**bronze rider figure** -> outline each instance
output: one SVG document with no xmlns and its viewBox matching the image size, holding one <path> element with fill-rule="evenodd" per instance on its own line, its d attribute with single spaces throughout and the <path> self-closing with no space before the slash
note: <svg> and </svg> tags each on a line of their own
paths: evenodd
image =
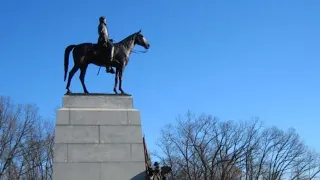
<svg viewBox="0 0 320 180">
<path fill-rule="evenodd" d="M 99 34 L 98 43 L 100 45 L 104 48 L 110 48 L 111 50 L 110 58 L 110 62 L 112 62 L 114 57 L 114 48 L 113 44 L 110 39 L 109 41 L 109 36 L 108 31 L 107 24 L 106 20 L 104 16 L 101 16 L 99 19 L 98 34 Z M 114 74 L 115 73 L 112 67 L 106 65 L 106 72 Z"/>
</svg>

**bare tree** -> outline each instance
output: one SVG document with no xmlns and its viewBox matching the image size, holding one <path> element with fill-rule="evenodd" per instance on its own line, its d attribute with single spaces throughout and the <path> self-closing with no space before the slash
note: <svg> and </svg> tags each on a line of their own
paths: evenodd
<svg viewBox="0 0 320 180">
<path fill-rule="evenodd" d="M 163 161 L 161 162 L 172 167 L 172 172 L 169 179 L 206 180 L 236 180 L 240 179 L 251 180 L 258 180 L 262 179 L 269 180 L 292 179 L 300 179 L 304 177 L 311 179 L 316 178 L 320 170 L 319 155 L 314 152 L 309 151 L 307 147 L 300 139 L 299 135 L 292 129 L 285 132 L 275 127 L 271 128 L 263 128 L 262 123 L 258 118 L 245 122 L 221 121 L 209 115 L 196 116 L 188 112 L 185 118 L 180 116 L 177 119 L 176 124 L 169 124 L 162 129 L 160 138 L 157 144 L 161 151 L 154 154 Z"/>
<path fill-rule="evenodd" d="M 41 118 L 38 112 L 38 108 L 34 105 L 26 104 L 27 105 L 14 104 L 10 97 L 0 97 L 0 179 L 50 179 L 52 173 L 53 145 L 53 139 L 54 131 L 53 124 L 46 121 Z"/>
</svg>

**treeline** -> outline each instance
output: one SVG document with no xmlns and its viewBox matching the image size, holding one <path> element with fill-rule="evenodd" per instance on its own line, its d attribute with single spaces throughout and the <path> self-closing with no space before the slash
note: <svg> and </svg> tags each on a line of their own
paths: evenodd
<svg viewBox="0 0 320 180">
<path fill-rule="evenodd" d="M 172 167 L 172 171 L 167 178 L 173 180 L 281 180 L 285 179 L 290 180 L 303 180 L 320 179 L 320 158 L 319 154 L 309 149 L 303 142 L 295 130 L 291 129 L 284 131 L 276 127 L 265 128 L 260 120 L 256 119 L 244 122 L 222 121 L 209 115 L 202 115 L 197 117 L 189 112 L 185 117 L 179 117 L 174 124 L 170 124 L 163 128 L 158 143 L 161 151 L 154 154 L 163 161 L 161 163 Z"/>
<path fill-rule="evenodd" d="M 10 97 L 0 96 L 0 180 L 17 180 L 21 179 L 30 180 L 51 179 L 53 167 L 53 156 L 54 134 L 54 122 L 47 121 L 41 118 L 37 106 L 26 104 L 15 104 Z"/>
<path fill-rule="evenodd" d="M 307 147 L 294 129 L 284 131 L 276 127 L 263 128 L 263 123 L 256 119 L 248 121 L 221 121 L 209 115 L 196 116 L 189 113 L 184 117 L 179 117 L 175 123 L 166 125 L 161 131 L 158 143 L 161 152 L 155 155 L 162 160 L 161 164 L 171 166 L 172 170 L 167 179 L 176 180 L 278 180 L 286 179 L 290 180 L 315 179 L 320 179 L 320 157 L 318 153 L 314 152 Z M 0 180 L 48 180 L 52 179 L 53 169 L 54 130 L 55 120 L 50 121 L 42 118 L 36 105 L 24 104 L 16 104 L 8 97 L 0 96 Z"/>
</svg>

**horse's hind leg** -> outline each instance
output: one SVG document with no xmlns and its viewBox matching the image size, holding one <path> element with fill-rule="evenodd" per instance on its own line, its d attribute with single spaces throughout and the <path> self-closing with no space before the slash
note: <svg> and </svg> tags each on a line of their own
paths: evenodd
<svg viewBox="0 0 320 180">
<path fill-rule="evenodd" d="M 84 82 L 85 78 L 85 76 L 88 65 L 86 65 L 88 64 L 84 65 L 81 67 L 80 68 L 80 76 L 79 76 L 84 92 L 85 93 L 89 93 L 87 90 L 87 89 Z"/>
<path fill-rule="evenodd" d="M 77 71 L 79 68 L 77 65 L 74 65 L 72 69 L 70 71 L 68 76 L 68 80 L 66 88 L 67 89 L 67 93 L 66 94 L 72 93 L 71 92 L 69 88 L 71 83 L 71 81 L 74 75 Z"/>
</svg>

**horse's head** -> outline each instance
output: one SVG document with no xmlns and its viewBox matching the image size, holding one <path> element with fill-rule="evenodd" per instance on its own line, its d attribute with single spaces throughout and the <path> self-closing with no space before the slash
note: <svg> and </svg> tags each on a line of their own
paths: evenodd
<svg viewBox="0 0 320 180">
<path fill-rule="evenodd" d="M 144 47 L 145 49 L 149 49 L 150 45 L 146 39 L 141 32 L 141 30 L 135 33 L 135 43 L 139 45 Z"/>
</svg>

